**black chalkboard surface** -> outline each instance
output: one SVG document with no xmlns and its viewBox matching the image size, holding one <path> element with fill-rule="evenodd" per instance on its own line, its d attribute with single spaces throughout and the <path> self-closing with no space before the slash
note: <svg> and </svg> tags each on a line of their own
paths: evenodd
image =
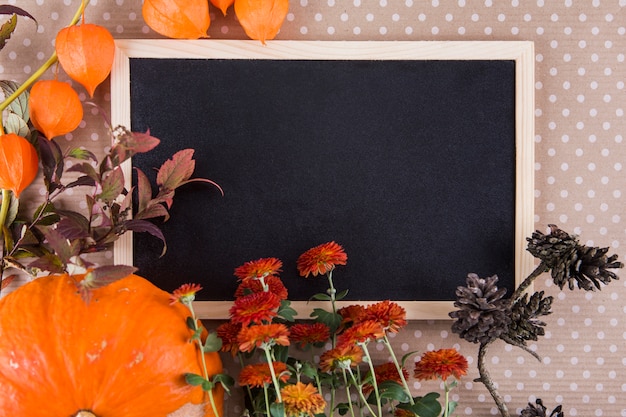
<svg viewBox="0 0 626 417">
<path fill-rule="evenodd" d="M 431 60 L 394 59 L 210 59 L 130 57 L 130 120 L 133 131 L 149 131 L 163 141 L 154 152 L 133 158 L 133 164 L 148 173 L 179 149 L 195 148 L 196 176 L 212 179 L 221 185 L 226 195 L 204 184 L 188 185 L 177 193 L 170 220 L 163 227 L 169 251 L 160 259 L 160 242 L 149 235 L 134 235 L 134 262 L 141 273 L 169 292 L 185 282 L 199 282 L 206 289 L 198 295 L 201 300 L 231 300 L 237 283 L 232 271 L 244 262 L 264 257 L 278 257 L 284 264 L 282 276 L 292 300 L 304 300 L 327 287 L 324 279 L 300 278 L 295 267 L 298 256 L 309 248 L 333 240 L 344 246 L 349 262 L 334 274 L 337 289 L 350 289 L 348 300 L 436 301 L 453 299 L 456 286 L 464 284 L 467 272 L 500 276 L 500 284 L 512 290 L 516 280 L 516 175 L 519 171 L 516 128 L 516 63 L 515 59 Z"/>
</svg>

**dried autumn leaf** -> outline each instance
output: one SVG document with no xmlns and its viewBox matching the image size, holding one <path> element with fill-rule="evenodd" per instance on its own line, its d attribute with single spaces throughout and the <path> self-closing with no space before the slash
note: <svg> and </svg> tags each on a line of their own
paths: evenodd
<svg viewBox="0 0 626 417">
<path fill-rule="evenodd" d="M 82 24 L 64 28 L 57 34 L 55 46 L 59 61 L 66 73 L 74 80 L 83 85 L 92 98 L 97 86 L 107 78 L 112 68 L 115 50 L 114 38 L 106 28 L 93 24 Z"/>
<path fill-rule="evenodd" d="M 145 0 L 142 7 L 142 14 L 145 22 L 151 29 L 160 34 L 167 37 L 177 39 L 191 39 L 206 38 L 208 29 L 210 25 L 210 18 L 207 0 Z"/>
<path fill-rule="evenodd" d="M 227 12 L 227 10 L 230 6 L 234 4 L 234 0 L 210 0 L 211 4 L 219 9 L 220 9 L 224 16 L 226 16 Z"/>
<path fill-rule="evenodd" d="M 23 190 L 34 180 L 38 171 L 38 158 L 36 150 L 32 144 L 26 139 L 13 133 L 0 135 L 0 188 L 12 191 L 18 199 Z"/>
<path fill-rule="evenodd" d="M 235 0 L 234 7 L 235 13 L 240 23 L 247 35 L 250 39 L 258 40 L 263 44 L 268 40 L 274 39 L 278 32 L 288 12 L 289 4 L 289 0 Z"/>
<path fill-rule="evenodd" d="M 31 90 L 29 99 L 30 115 L 32 122 L 36 129 L 43 133 L 46 138 L 50 140 L 54 137 L 64 135 L 76 129 L 82 120 L 83 116 L 83 111 L 82 104 L 75 90 L 67 83 L 56 80 L 40 80 L 34 84 Z"/>
</svg>

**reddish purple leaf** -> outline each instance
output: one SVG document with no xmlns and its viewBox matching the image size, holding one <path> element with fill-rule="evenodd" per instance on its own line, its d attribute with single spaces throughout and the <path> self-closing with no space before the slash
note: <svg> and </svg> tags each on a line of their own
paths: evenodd
<svg viewBox="0 0 626 417">
<path fill-rule="evenodd" d="M 129 149 L 136 153 L 143 153 L 148 152 L 154 148 L 160 143 L 160 139 L 150 135 L 149 129 L 146 133 L 132 132 L 132 142 L 127 145 Z"/>
<path fill-rule="evenodd" d="M 172 158 L 166 161 L 161 167 L 158 172 L 156 181 L 158 186 L 168 190 L 174 190 L 182 183 L 190 178 L 195 169 L 195 162 L 193 159 L 194 149 L 184 149 L 174 154 Z"/>
<path fill-rule="evenodd" d="M 146 209 L 149 203 L 152 198 L 152 187 L 150 182 L 147 176 L 140 169 L 136 168 L 137 180 L 137 186 L 138 206 L 137 211 L 140 213 Z"/>
</svg>

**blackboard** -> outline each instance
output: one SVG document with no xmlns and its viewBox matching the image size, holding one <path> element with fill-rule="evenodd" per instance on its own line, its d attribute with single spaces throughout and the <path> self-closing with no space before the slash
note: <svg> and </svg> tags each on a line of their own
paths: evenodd
<svg viewBox="0 0 626 417">
<path fill-rule="evenodd" d="M 133 237 L 133 261 L 139 272 L 168 292 L 187 282 L 199 282 L 206 289 L 198 295 L 202 301 L 232 300 L 237 283 L 232 271 L 244 262 L 264 257 L 278 257 L 284 264 L 281 276 L 289 290 L 289 299 L 304 301 L 327 287 L 325 280 L 298 277 L 296 258 L 309 248 L 334 239 L 348 252 L 348 264 L 335 272 L 335 285 L 340 289 L 350 288 L 347 301 L 391 299 L 404 302 L 439 302 L 453 299 L 456 286 L 464 284 L 467 272 L 500 276 L 500 284 L 512 291 L 516 281 L 519 173 L 521 165 L 518 132 L 520 63 L 515 59 L 414 59 L 410 57 L 383 59 L 369 55 L 355 59 L 315 57 L 249 58 L 164 56 L 128 58 L 130 125 L 134 131 L 149 131 L 163 141 L 155 151 L 133 158 L 133 164 L 148 173 L 179 149 L 195 148 L 196 176 L 213 179 L 223 187 L 225 194 L 203 184 L 188 185 L 177 194 L 170 219 L 162 228 L 168 243 L 168 252 L 159 259 L 160 241 L 142 233 Z"/>
</svg>

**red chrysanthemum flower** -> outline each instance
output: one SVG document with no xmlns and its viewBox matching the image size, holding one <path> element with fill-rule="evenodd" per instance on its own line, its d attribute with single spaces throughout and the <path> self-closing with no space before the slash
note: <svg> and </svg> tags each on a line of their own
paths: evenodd
<svg viewBox="0 0 626 417">
<path fill-rule="evenodd" d="M 272 384 L 272 375 L 268 363 L 260 363 L 247 365 L 240 371 L 239 378 L 240 385 L 247 385 L 251 387 L 257 387 L 261 388 L 265 385 Z M 287 365 L 282 362 L 273 362 L 272 366 L 277 377 L 280 381 L 285 382 L 289 379 L 290 374 L 287 370 Z"/>
<path fill-rule="evenodd" d="M 239 344 L 237 340 L 238 335 L 242 328 L 242 325 L 239 323 L 234 323 L 230 321 L 222 324 L 217 327 L 216 332 L 218 337 L 222 340 L 221 352 L 230 352 L 233 357 L 236 355 L 239 350 Z"/>
<path fill-rule="evenodd" d="M 336 265 L 346 265 L 347 261 L 347 255 L 341 246 L 333 241 L 315 247 L 307 251 L 300 256 L 297 261 L 297 267 L 300 275 L 307 278 L 309 274 L 316 276 L 319 274 L 323 275 L 333 270 Z"/>
<path fill-rule="evenodd" d="M 324 372 L 330 372 L 335 369 L 347 369 L 350 367 L 355 367 L 362 362 L 363 354 L 362 348 L 354 344 L 340 345 L 323 353 L 320 358 L 320 369 Z"/>
<path fill-rule="evenodd" d="M 355 324 L 339 335 L 338 340 L 338 345 L 346 344 L 365 343 L 371 340 L 377 340 L 383 338 L 385 334 L 383 327 L 377 321 L 371 320 L 366 320 Z"/>
<path fill-rule="evenodd" d="M 199 291 L 203 288 L 198 284 L 184 284 L 175 290 L 173 292 L 170 296 L 170 306 L 178 302 L 188 305 L 195 300 L 195 294 Z"/>
<path fill-rule="evenodd" d="M 322 323 L 298 323 L 290 327 L 290 337 L 292 342 L 302 349 L 303 349 L 308 345 L 318 346 L 330 339 L 330 328 L 326 325 Z"/>
<path fill-rule="evenodd" d="M 367 307 L 365 315 L 366 319 L 378 321 L 386 331 L 396 333 L 407 324 L 405 309 L 396 303 L 388 300 L 384 300 Z"/>
<path fill-rule="evenodd" d="M 256 348 L 263 347 L 270 347 L 277 345 L 287 346 L 290 344 L 289 337 L 289 329 L 283 324 L 266 324 L 262 325 L 256 325 L 242 328 L 238 336 L 239 350 L 243 352 L 250 352 Z"/>
<path fill-rule="evenodd" d="M 240 283 L 235 292 L 235 298 L 239 298 L 249 294 L 264 291 L 263 285 L 260 279 L 243 279 Z M 288 291 L 279 277 L 274 275 L 269 275 L 263 279 L 267 287 L 269 292 L 273 293 L 278 296 L 282 300 L 288 299 Z"/>
<path fill-rule="evenodd" d="M 422 380 L 431 380 L 440 378 L 444 381 L 450 376 L 454 376 L 457 380 L 467 373 L 468 365 L 466 358 L 454 349 L 441 349 L 439 350 L 426 352 L 415 365 L 414 374 L 415 378 Z"/>
<path fill-rule="evenodd" d="M 229 311 L 232 321 L 236 323 L 241 323 L 244 327 L 253 323 L 260 324 L 271 321 L 277 314 L 276 310 L 280 305 L 281 300 L 274 294 L 270 292 L 261 292 L 257 293 L 253 293 L 235 300 Z"/>
<path fill-rule="evenodd" d="M 374 367 L 374 373 L 378 384 L 387 381 L 394 381 L 398 383 L 398 384 L 402 384 L 402 380 L 394 363 L 388 362 Z M 373 390 L 373 386 L 370 384 L 365 384 L 363 387 L 364 394 L 369 395 Z M 407 379 L 408 377 L 408 372 L 403 368 L 402 370 L 404 378 Z"/>
<path fill-rule="evenodd" d="M 282 400 L 286 416 L 291 417 L 301 417 L 307 415 L 312 417 L 323 412 L 326 405 L 325 401 L 312 384 L 305 384 L 300 381 L 295 384 L 285 386 L 281 391 Z"/>
<path fill-rule="evenodd" d="M 234 275 L 242 280 L 248 279 L 252 279 L 274 275 L 281 271 L 282 261 L 276 258 L 262 258 L 257 260 L 247 262 L 235 269 Z"/>
<path fill-rule="evenodd" d="M 351 305 L 338 309 L 337 312 L 342 318 L 342 319 L 339 331 L 340 331 L 351 326 L 355 323 L 365 320 L 365 307 L 361 305 L 355 304 L 356 305 Z"/>
</svg>

